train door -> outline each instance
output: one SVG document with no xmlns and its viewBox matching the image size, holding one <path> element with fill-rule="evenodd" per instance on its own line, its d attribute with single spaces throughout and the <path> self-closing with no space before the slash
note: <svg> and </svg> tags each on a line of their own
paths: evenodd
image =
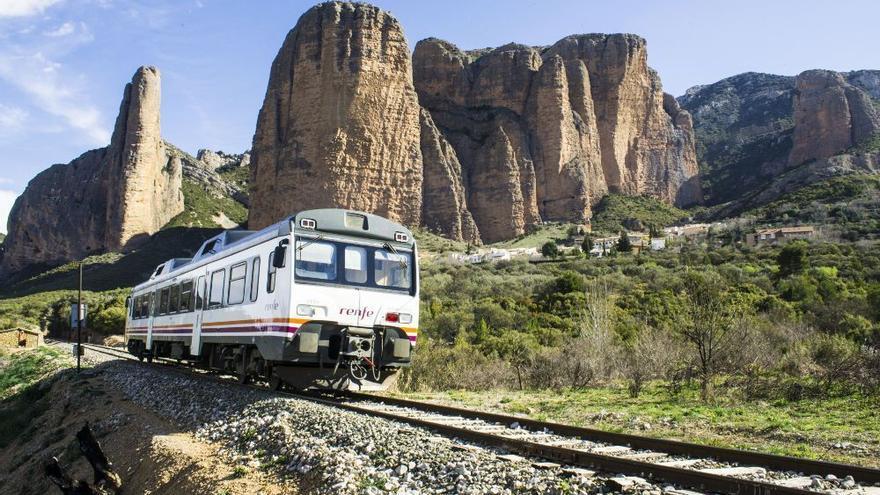
<svg viewBox="0 0 880 495">
<path fill-rule="evenodd" d="M 200 275 L 197 280 L 194 313 L 194 318 L 192 339 L 190 349 L 190 355 L 197 356 L 201 354 L 201 332 L 205 302 L 205 294 L 206 280 L 205 275 Z"/>
<path fill-rule="evenodd" d="M 156 309 L 158 302 L 156 299 L 157 291 L 153 291 L 149 293 L 149 311 L 147 323 L 146 350 L 152 350 L 152 342 L 153 324 L 155 315 L 157 311 Z"/>
</svg>

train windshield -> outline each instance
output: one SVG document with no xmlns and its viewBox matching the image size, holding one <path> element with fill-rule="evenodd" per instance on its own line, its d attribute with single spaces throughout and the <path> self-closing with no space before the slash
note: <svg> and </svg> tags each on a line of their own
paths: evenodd
<svg viewBox="0 0 880 495">
<path fill-rule="evenodd" d="M 395 248 L 388 244 L 381 248 L 348 244 L 343 242 L 325 240 L 319 238 L 297 238 L 295 250 L 295 275 L 297 279 L 343 285 L 361 286 L 395 290 L 411 290 L 413 283 L 413 273 L 412 252 Z"/>
</svg>

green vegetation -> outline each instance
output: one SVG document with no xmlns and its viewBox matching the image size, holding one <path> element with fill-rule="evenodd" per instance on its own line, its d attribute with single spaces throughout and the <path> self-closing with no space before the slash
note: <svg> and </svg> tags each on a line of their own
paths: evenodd
<svg viewBox="0 0 880 495">
<path fill-rule="evenodd" d="M 546 258 L 555 258 L 559 256 L 559 250 L 556 243 L 557 242 L 549 241 L 541 246 L 541 254 Z"/>
<path fill-rule="evenodd" d="M 84 260 L 84 285 L 86 290 L 101 291 L 131 287 L 147 279 L 158 264 L 172 258 L 192 256 L 206 239 L 218 233 L 220 229 L 170 228 L 161 231 L 150 238 L 145 244 L 126 254 L 108 253 L 89 257 Z M 78 262 L 72 262 L 44 272 L 35 270 L 28 274 L 22 274 L 19 279 L 0 288 L 0 297 L 13 297 L 51 291 L 76 289 L 78 282 Z"/>
<path fill-rule="evenodd" d="M 661 228 L 686 219 L 689 213 L 647 196 L 626 196 L 618 194 L 609 194 L 604 197 L 595 208 L 592 220 L 592 230 L 597 233 L 616 234 L 624 230 L 647 231 L 651 226 Z"/>
<path fill-rule="evenodd" d="M 241 167 L 237 166 L 217 169 L 217 171 L 221 178 L 228 183 L 236 186 L 242 190 L 247 191 L 250 177 L 250 168 L 245 166 Z"/>
<path fill-rule="evenodd" d="M 6 235 L 7 234 L 1 233 L 0 234 L 0 244 L 1 244 L 5 241 Z"/>
<path fill-rule="evenodd" d="M 508 414 L 523 414 L 536 419 L 656 437 L 778 454 L 839 462 L 880 466 L 880 446 L 877 442 L 877 435 L 880 430 L 880 415 L 875 414 L 880 402 L 876 397 L 819 398 L 799 401 L 780 400 L 743 402 L 735 388 L 716 397 L 715 403 L 707 404 L 699 399 L 699 387 L 695 384 L 683 384 L 676 394 L 670 394 L 668 383 L 656 381 L 647 384 L 639 398 L 632 398 L 626 388 L 605 386 L 561 391 L 460 391 L 401 394 L 408 398 L 437 401 L 475 409 L 495 411 Z M 838 448 L 855 443 L 859 448 Z"/>
<path fill-rule="evenodd" d="M 72 290 L 39 293 L 15 298 L 0 299 L 0 329 L 11 328 L 24 325 L 38 327 L 45 326 L 53 335 L 68 335 L 71 329 L 69 323 L 70 305 L 77 301 L 77 292 Z M 87 330 L 100 337 L 121 333 L 125 323 L 124 301 L 128 294 L 128 289 L 117 289 L 110 291 L 98 292 L 84 291 L 83 300 L 88 309 Z"/>
<path fill-rule="evenodd" d="M 788 224 L 805 223 L 824 226 L 829 233 L 837 233 L 841 238 L 849 240 L 880 238 L 880 217 L 877 213 L 880 209 L 880 176 L 867 174 L 853 174 L 832 178 L 812 184 L 785 195 L 770 203 L 747 213 L 762 223 Z"/>
<path fill-rule="evenodd" d="M 241 204 L 229 197 L 213 197 L 202 185 L 184 178 L 182 186 L 184 196 L 185 210 L 170 221 L 164 228 L 185 227 L 215 228 L 221 226 L 220 219 L 227 219 L 237 224 L 243 224 L 247 219 L 247 209 Z"/>
<path fill-rule="evenodd" d="M 40 422 L 34 420 L 43 414 L 48 407 L 50 387 L 45 386 L 43 382 L 56 371 L 71 366 L 73 359 L 58 349 L 43 347 L 38 349 L 22 350 L 9 353 L 0 352 L 0 416 L 0 448 L 5 448 L 14 441 L 25 439 L 33 435 Z"/>
<path fill-rule="evenodd" d="M 69 366 L 72 360 L 69 356 L 57 348 L 46 347 L 9 353 L 0 349 L 0 399 L 4 399 L 35 383 L 50 374 L 62 368 Z"/>
<path fill-rule="evenodd" d="M 718 374 L 754 381 L 750 398 L 821 397 L 852 393 L 871 393 L 880 389 L 880 360 L 874 350 L 880 342 L 880 246 L 816 243 L 750 250 L 684 245 L 680 253 L 661 252 L 593 259 L 575 258 L 537 265 L 519 261 L 480 265 L 423 264 L 422 269 L 422 340 L 416 362 L 401 385 L 407 390 L 480 389 L 503 388 L 562 389 L 622 381 L 637 395 L 641 384 L 660 377 L 671 381 L 698 376 L 710 390 Z M 715 361 L 699 361 L 708 344 Z M 469 369 L 481 369 L 481 374 L 471 377 Z"/>
<path fill-rule="evenodd" d="M 429 251 L 433 253 L 458 252 L 463 252 L 468 249 L 468 245 L 463 242 L 450 240 L 422 228 L 415 228 L 411 230 L 417 241 L 418 249 L 422 252 Z"/>
<path fill-rule="evenodd" d="M 571 224 L 557 223 L 549 223 L 542 225 L 538 225 L 529 232 L 513 239 L 492 244 L 493 247 L 504 248 L 539 248 L 548 242 L 554 242 L 563 240 L 569 237 L 568 233 L 572 226 Z"/>
</svg>

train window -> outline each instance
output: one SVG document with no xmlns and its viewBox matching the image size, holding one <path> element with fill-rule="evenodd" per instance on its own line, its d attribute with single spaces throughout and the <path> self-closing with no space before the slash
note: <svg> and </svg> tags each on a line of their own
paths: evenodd
<svg viewBox="0 0 880 495">
<path fill-rule="evenodd" d="M 411 256 L 409 253 L 399 252 L 394 253 L 383 250 L 376 250 L 375 253 L 374 265 L 375 269 L 374 274 L 376 284 L 380 286 L 402 288 L 406 289 L 411 287 L 410 271 L 411 261 Z"/>
<path fill-rule="evenodd" d="M 140 318 L 144 318 L 149 316 L 149 304 L 148 295 L 144 294 L 137 298 L 137 316 L 140 320 Z"/>
<path fill-rule="evenodd" d="M 245 295 L 247 268 L 247 262 L 242 262 L 231 267 L 230 272 L 230 279 L 227 300 L 227 304 L 230 305 L 240 304 L 244 301 Z"/>
<path fill-rule="evenodd" d="M 258 296 L 259 287 L 260 269 L 260 257 L 255 257 L 252 261 L 251 277 L 250 292 L 250 301 L 253 302 L 257 300 Z"/>
<path fill-rule="evenodd" d="M 346 281 L 354 283 L 366 283 L 368 274 L 367 267 L 367 252 L 365 248 L 349 246 L 345 247 L 345 277 Z"/>
<path fill-rule="evenodd" d="M 131 319 L 139 319 L 139 313 L 140 307 L 139 302 L 140 296 L 134 296 L 131 301 Z"/>
<path fill-rule="evenodd" d="M 170 287 L 169 313 L 175 313 L 178 311 L 180 303 L 180 284 L 176 284 Z"/>
<path fill-rule="evenodd" d="M 179 312 L 188 312 L 192 310 L 193 302 L 193 280 L 188 280 L 181 283 L 180 288 L 180 303 Z"/>
<path fill-rule="evenodd" d="M 152 291 L 149 296 L 149 313 L 154 316 L 158 314 L 159 302 L 159 296 L 158 291 Z"/>
<path fill-rule="evenodd" d="M 158 313 L 161 315 L 168 314 L 170 288 L 168 287 L 161 289 L 159 300 L 159 309 Z"/>
<path fill-rule="evenodd" d="M 268 261 L 267 282 L 266 289 L 267 293 L 273 293 L 275 289 L 277 269 L 274 265 L 274 251 L 269 253 Z"/>
<path fill-rule="evenodd" d="M 196 286 L 195 301 L 195 310 L 201 310 L 203 306 L 205 293 L 205 277 L 201 275 L 198 279 Z"/>
<path fill-rule="evenodd" d="M 333 244 L 311 240 L 296 241 L 296 258 L 295 267 L 296 275 L 300 277 L 322 280 L 336 280 L 336 248 Z"/>
<path fill-rule="evenodd" d="M 209 295 L 208 300 L 208 308 L 211 309 L 222 306 L 222 302 L 223 290 L 225 282 L 225 269 L 215 271 L 211 274 Z"/>
</svg>

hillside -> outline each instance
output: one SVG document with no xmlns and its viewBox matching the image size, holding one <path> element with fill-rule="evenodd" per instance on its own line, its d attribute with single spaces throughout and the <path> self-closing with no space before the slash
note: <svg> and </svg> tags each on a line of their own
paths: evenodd
<svg viewBox="0 0 880 495">
<path fill-rule="evenodd" d="M 880 113 L 877 96 L 880 92 L 880 71 L 863 70 L 844 73 L 825 71 L 807 71 L 794 77 L 755 73 L 740 74 L 709 85 L 691 88 L 677 101 L 693 115 L 698 155 L 707 204 L 718 217 L 733 216 L 745 210 L 759 207 L 797 189 L 833 176 L 854 173 L 876 173 L 880 168 L 880 159 L 870 151 L 880 132 Z"/>
</svg>

